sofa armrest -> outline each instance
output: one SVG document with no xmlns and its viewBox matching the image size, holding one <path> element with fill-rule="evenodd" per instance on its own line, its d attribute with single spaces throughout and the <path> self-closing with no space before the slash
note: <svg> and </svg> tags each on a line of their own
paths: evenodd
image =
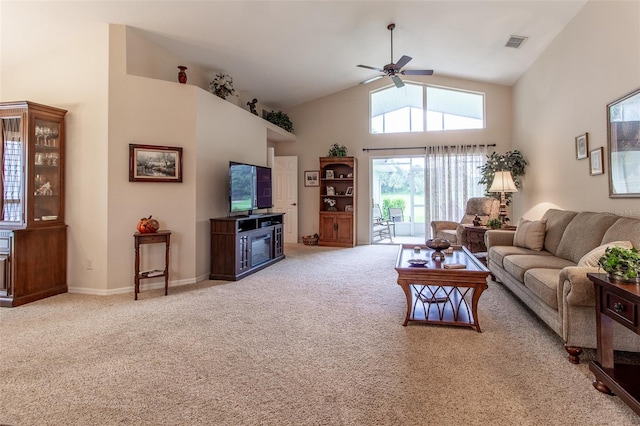
<svg viewBox="0 0 640 426">
<path fill-rule="evenodd" d="M 568 305 L 579 306 L 595 306 L 595 295 L 594 286 L 587 276 L 588 273 L 598 273 L 598 267 L 588 267 L 570 266 L 562 269 L 559 276 L 559 284 L 557 290 L 559 307 L 563 305 L 563 299 Z"/>
<path fill-rule="evenodd" d="M 438 231 L 445 230 L 456 230 L 458 225 L 458 222 L 448 221 L 432 221 L 431 224 L 433 234 L 431 235 L 435 236 L 436 235 Z"/>
<path fill-rule="evenodd" d="M 511 230 L 489 230 L 484 233 L 485 244 L 487 248 L 487 252 L 491 246 L 512 246 L 514 239 L 515 231 Z"/>
</svg>

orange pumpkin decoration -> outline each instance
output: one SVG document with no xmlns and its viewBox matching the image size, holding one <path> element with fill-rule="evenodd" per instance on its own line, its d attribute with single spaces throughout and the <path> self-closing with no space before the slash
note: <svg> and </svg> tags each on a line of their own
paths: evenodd
<svg viewBox="0 0 640 426">
<path fill-rule="evenodd" d="M 159 227 L 159 222 L 150 215 L 148 218 L 141 218 L 137 224 L 137 228 L 138 232 L 143 233 L 154 233 L 158 231 Z"/>
</svg>

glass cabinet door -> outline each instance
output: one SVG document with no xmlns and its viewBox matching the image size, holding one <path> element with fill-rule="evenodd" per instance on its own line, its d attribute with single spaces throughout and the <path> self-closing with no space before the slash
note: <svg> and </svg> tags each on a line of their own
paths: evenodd
<svg viewBox="0 0 640 426">
<path fill-rule="evenodd" d="M 24 153 L 24 143 L 22 140 L 21 121 L 21 117 L 12 117 L 8 118 L 2 118 L 2 143 L 0 157 L 3 161 L 2 170 L 2 179 L 0 182 L 0 192 L 2 195 L 1 204 L 1 214 L 0 221 L 8 224 L 12 223 L 19 224 L 23 222 L 24 206 L 23 175 L 24 167 L 23 163 Z"/>
<path fill-rule="evenodd" d="M 57 221 L 60 214 L 61 202 L 60 195 L 61 191 L 60 154 L 60 123 L 35 118 L 34 161 L 34 171 L 32 175 L 33 179 L 34 202 L 33 207 L 34 221 Z"/>
</svg>

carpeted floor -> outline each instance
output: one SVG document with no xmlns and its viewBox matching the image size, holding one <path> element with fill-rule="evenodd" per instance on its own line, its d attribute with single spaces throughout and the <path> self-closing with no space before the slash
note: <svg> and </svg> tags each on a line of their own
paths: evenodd
<svg viewBox="0 0 640 426">
<path fill-rule="evenodd" d="M 483 334 L 471 329 L 423 325 L 402 326 L 406 303 L 394 269 L 397 246 L 365 246 L 343 249 L 287 245 L 287 259 L 238 282 L 208 281 L 195 285 L 172 288 L 166 298 L 161 290 L 144 290 L 135 303 L 132 294 L 105 297 L 70 294 L 61 295 L 13 309 L 0 309 L 0 425 L 319 425 L 515 425 L 640 425 L 639 418 L 620 400 L 595 391 L 586 360 L 594 358 L 591 350 L 579 366 L 569 364 L 560 339 L 522 306 L 500 285 L 492 282 L 478 304 Z"/>
</svg>

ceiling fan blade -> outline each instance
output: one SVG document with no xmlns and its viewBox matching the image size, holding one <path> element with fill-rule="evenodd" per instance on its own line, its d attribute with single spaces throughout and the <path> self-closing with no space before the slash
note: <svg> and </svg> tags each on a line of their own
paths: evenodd
<svg viewBox="0 0 640 426">
<path fill-rule="evenodd" d="M 359 67 L 373 70 L 381 72 L 384 72 L 384 70 L 379 68 L 374 67 L 365 65 L 357 65 L 357 67 Z"/>
<path fill-rule="evenodd" d="M 382 78 L 384 77 L 384 75 L 380 75 L 366 80 L 361 82 L 360 84 L 366 84 Z"/>
<path fill-rule="evenodd" d="M 402 76 L 403 75 L 433 75 L 433 70 L 405 70 L 401 71 Z"/>
<path fill-rule="evenodd" d="M 399 61 L 395 64 L 395 68 L 398 70 L 404 67 L 408 62 L 412 60 L 412 58 L 408 56 L 404 55 L 398 60 Z"/>
<path fill-rule="evenodd" d="M 404 84 L 400 78 L 396 75 L 392 75 L 391 77 L 393 81 L 397 88 L 401 88 L 404 87 Z"/>
</svg>

